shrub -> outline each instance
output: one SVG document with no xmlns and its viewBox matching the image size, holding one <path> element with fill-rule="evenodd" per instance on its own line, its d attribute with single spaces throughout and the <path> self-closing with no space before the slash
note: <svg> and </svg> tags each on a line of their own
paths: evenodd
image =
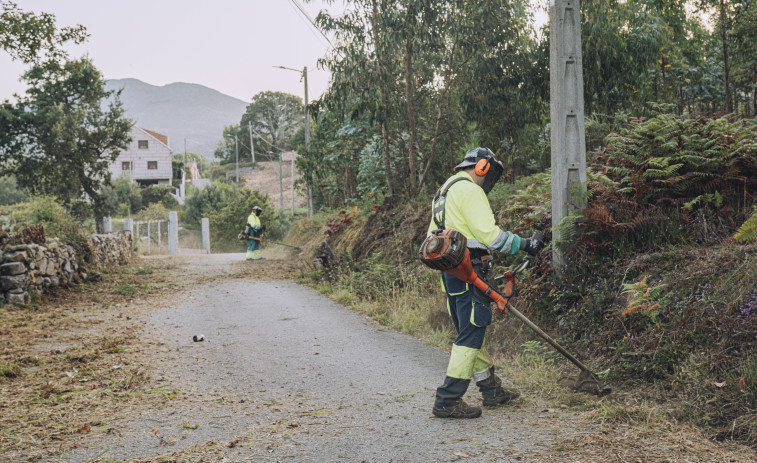
<svg viewBox="0 0 757 463">
<path fill-rule="evenodd" d="M 11 205 L 27 200 L 27 194 L 25 190 L 19 187 L 14 176 L 0 176 L 0 206 Z"/>
<path fill-rule="evenodd" d="M 23 203 L 12 206 L 8 209 L 10 220 L 19 223 L 38 224 L 43 225 L 46 236 L 59 238 L 65 243 L 73 246 L 86 256 L 88 252 L 88 242 L 89 236 L 94 230 L 83 227 L 80 220 L 72 216 L 70 212 L 53 197 L 40 196 Z"/>
<path fill-rule="evenodd" d="M 106 207 L 108 214 L 117 214 L 120 216 L 127 216 L 131 213 L 136 213 L 142 208 L 143 202 L 142 191 L 139 185 L 127 178 L 119 178 L 112 181 L 110 185 L 103 186 L 101 193 L 105 201 Z"/>
<path fill-rule="evenodd" d="M 153 204 L 160 204 L 169 209 L 174 209 L 178 208 L 178 201 L 171 195 L 172 189 L 169 185 L 152 185 L 143 189 L 141 193 L 142 195 L 143 208 Z"/>
</svg>

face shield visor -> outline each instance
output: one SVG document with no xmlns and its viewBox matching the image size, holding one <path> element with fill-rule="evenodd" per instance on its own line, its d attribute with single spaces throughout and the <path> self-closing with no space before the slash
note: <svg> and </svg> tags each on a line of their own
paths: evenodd
<svg viewBox="0 0 757 463">
<path fill-rule="evenodd" d="M 485 174 L 483 183 L 482 188 L 485 192 L 488 195 L 495 185 L 499 180 L 503 173 L 504 169 L 502 163 L 492 158 L 490 164 L 490 166 L 487 173 Z"/>
</svg>

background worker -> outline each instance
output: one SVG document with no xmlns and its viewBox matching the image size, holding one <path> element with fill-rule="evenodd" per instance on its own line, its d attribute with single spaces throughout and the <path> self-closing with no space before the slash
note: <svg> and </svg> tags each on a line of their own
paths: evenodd
<svg viewBox="0 0 757 463">
<path fill-rule="evenodd" d="M 478 276 L 495 288 L 494 281 L 488 279 L 492 264 L 490 252 L 495 250 L 505 254 L 514 254 L 522 249 L 534 256 L 542 249 L 543 243 L 539 240 L 522 238 L 513 233 L 501 230 L 496 224 L 487 196 L 503 173 L 503 166 L 488 148 L 476 148 L 467 152 L 462 162 L 455 167 L 456 173 L 445 182 L 436 194 L 432 206 L 432 219 L 429 229 L 429 235 L 433 230 L 451 228 L 466 236 L 473 267 Z M 447 297 L 448 310 L 458 335 L 452 347 L 445 380 L 437 390 L 435 402 L 432 411 L 435 416 L 446 418 L 474 418 L 481 415 L 481 408 L 468 405 L 462 400 L 471 380 L 475 381 L 483 397 L 483 406 L 495 406 L 507 403 L 519 396 L 517 392 L 505 390 L 501 385 L 501 380 L 494 373 L 494 365 L 490 355 L 483 346 L 486 328 L 492 322 L 491 300 L 478 289 L 442 271 L 441 278 Z"/>
<path fill-rule="evenodd" d="M 261 259 L 262 257 L 260 249 L 260 239 L 265 228 L 261 223 L 259 216 L 261 215 L 263 209 L 258 206 L 254 206 L 250 215 L 248 216 L 247 223 L 244 234 L 248 236 L 247 241 L 247 249 L 246 260 L 254 260 Z"/>
</svg>

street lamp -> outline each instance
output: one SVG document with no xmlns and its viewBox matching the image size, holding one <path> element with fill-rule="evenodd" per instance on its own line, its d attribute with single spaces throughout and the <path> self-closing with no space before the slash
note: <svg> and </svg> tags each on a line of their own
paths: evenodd
<svg viewBox="0 0 757 463">
<path fill-rule="evenodd" d="M 308 96 L 307 73 L 307 66 L 304 67 L 302 71 L 296 69 L 283 66 L 272 66 L 274 67 L 297 72 L 301 74 L 301 80 L 304 80 L 304 110 L 305 124 L 304 129 L 305 133 L 305 144 L 306 152 L 309 147 L 310 135 L 310 127 L 308 109 Z M 307 212 L 307 218 L 311 218 L 313 213 L 312 200 L 312 193 L 310 184 L 306 180 Z M 294 156 L 291 162 L 294 163 Z"/>
</svg>

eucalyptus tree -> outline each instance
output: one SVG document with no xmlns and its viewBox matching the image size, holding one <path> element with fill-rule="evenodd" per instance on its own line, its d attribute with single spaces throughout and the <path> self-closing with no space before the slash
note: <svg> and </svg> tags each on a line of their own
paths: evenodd
<svg viewBox="0 0 757 463">
<path fill-rule="evenodd" d="M 733 36 L 735 31 L 742 33 L 746 32 L 746 36 L 751 35 L 748 31 L 754 29 L 755 10 L 755 0 L 695 0 L 701 10 L 712 14 L 716 32 L 720 42 L 723 75 L 724 109 L 727 114 L 734 111 L 731 83 L 731 61 L 733 50 Z M 747 51 L 755 48 L 747 46 Z"/>
</svg>

